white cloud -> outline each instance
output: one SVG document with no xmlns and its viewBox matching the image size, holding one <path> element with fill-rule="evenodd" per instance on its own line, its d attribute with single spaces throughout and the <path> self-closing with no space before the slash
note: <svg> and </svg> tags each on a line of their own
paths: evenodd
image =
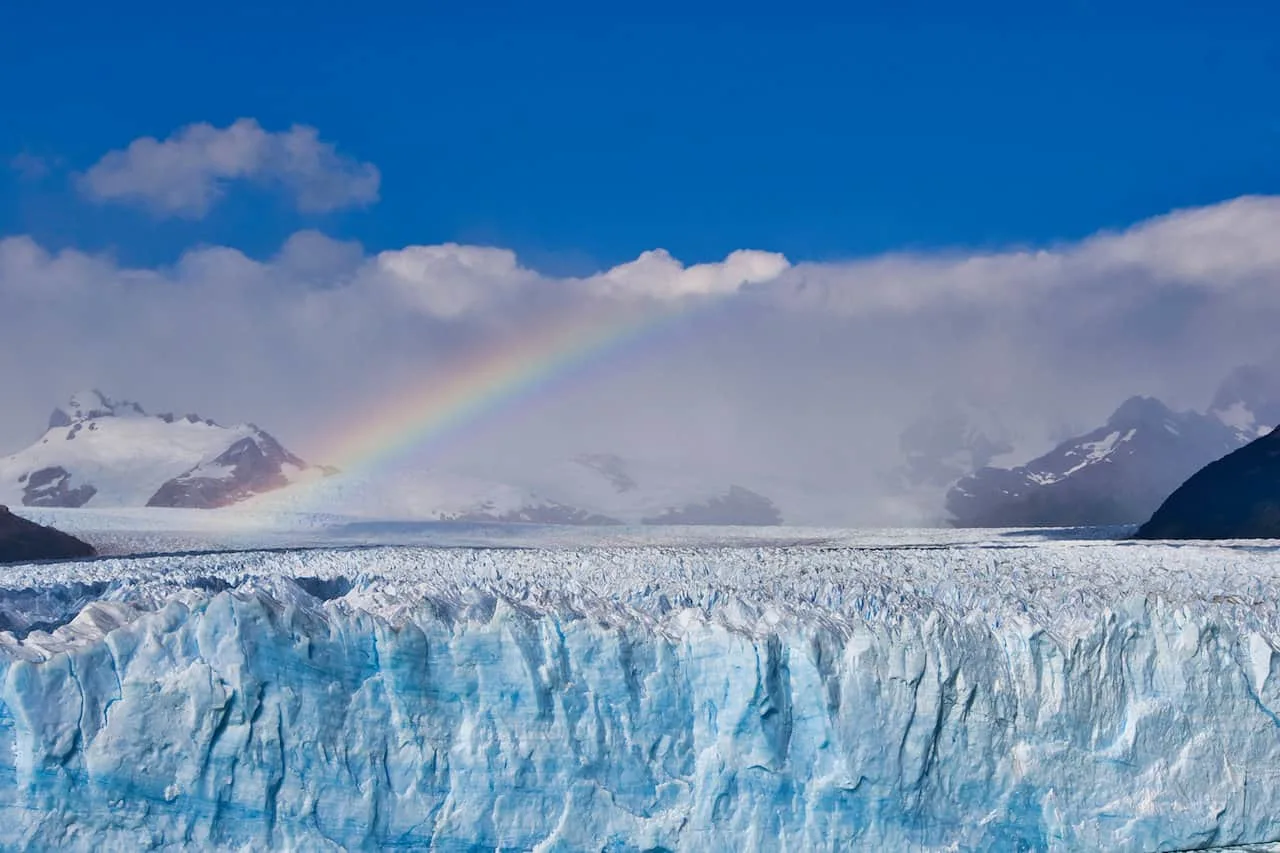
<svg viewBox="0 0 1280 853">
<path fill-rule="evenodd" d="M 193 249 L 169 267 L 124 269 L 109 258 L 70 250 L 52 253 L 25 236 L 0 240 L 0 337 L 18 358 L 0 360 L 0 386 L 8 392 L 0 421 L 0 450 L 30 442 L 48 410 L 69 391 L 91 385 L 155 406 L 258 421 L 304 452 L 365 409 L 444 379 L 476 350 L 498 349 L 545 328 L 697 303 L 692 322 L 659 327 L 618 351 L 585 354 L 566 380 L 548 385 L 525 404 L 466 431 L 448 451 L 526 459 L 584 449 L 671 456 L 685 462 L 830 488 L 845 521 L 872 521 L 884 466 L 893 463 L 899 430 L 940 393 L 989 405 L 1007 422 L 1029 429 L 1096 423 L 1130 393 L 1154 393 L 1177 405 L 1201 405 L 1229 367 L 1271 354 L 1280 317 L 1280 198 L 1247 198 L 1169 215 L 1067 245 L 984 253 L 897 254 L 838 263 L 789 263 L 781 255 L 741 250 L 718 262 L 686 266 L 659 249 L 593 276 L 568 278 L 539 275 L 506 249 L 448 244 L 372 253 L 312 231 L 297 233 L 271 258 L 254 259 L 226 246 Z"/>
<path fill-rule="evenodd" d="M 520 267 L 514 253 L 502 249 L 447 244 L 431 246 L 412 246 L 399 250 L 382 252 L 372 259 L 364 273 L 366 286 L 390 288 L 411 306 L 427 314 L 443 318 L 452 318 L 481 310 L 539 278 L 531 271 Z"/>
<path fill-rule="evenodd" d="M 1050 248 L 984 253 L 895 254 L 844 263 L 798 265 L 778 288 L 788 304 L 836 310 L 850 314 L 905 311 L 912 312 L 940 306 L 959 307 L 1034 301 L 1062 291 L 1082 302 L 1090 300 L 1112 303 L 1136 292 L 1139 296 L 1157 296 L 1176 286 L 1201 291 L 1238 288 L 1259 280 L 1271 286 L 1280 272 L 1280 197 L 1245 197 L 1215 205 L 1178 211 L 1142 222 L 1119 233 L 1101 233 L 1077 243 Z"/>
<path fill-rule="evenodd" d="M 21 152 L 12 158 L 9 163 L 10 167 L 22 180 L 30 182 L 38 182 L 48 176 L 52 168 L 48 159 L 26 152 Z"/>
<path fill-rule="evenodd" d="M 141 205 L 159 216 L 203 217 L 224 193 L 229 182 L 242 181 L 284 189 L 302 212 L 319 213 L 377 202 L 381 175 L 373 164 L 359 162 L 338 153 L 333 144 L 319 140 L 317 129 L 299 124 L 280 132 L 267 132 L 255 120 L 243 118 L 223 129 L 202 122 L 185 126 L 163 141 L 148 136 L 134 140 L 127 148 L 110 152 L 77 179 L 80 191 L 98 202 L 120 202 Z"/>
<path fill-rule="evenodd" d="M 667 298 L 732 294 L 745 285 L 773 280 L 789 267 L 787 259 L 781 254 L 749 250 L 734 251 L 721 263 L 705 263 L 686 267 L 664 250 L 647 251 L 634 261 L 622 264 L 594 277 L 592 281 L 599 289 L 613 294 Z"/>
</svg>

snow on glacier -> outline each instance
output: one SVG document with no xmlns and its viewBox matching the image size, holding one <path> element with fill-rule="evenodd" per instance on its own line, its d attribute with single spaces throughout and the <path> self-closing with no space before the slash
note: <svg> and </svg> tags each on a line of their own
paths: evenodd
<svg viewBox="0 0 1280 853">
<path fill-rule="evenodd" d="M 122 558 L 9 568 L 0 583 L 0 848 L 101 849 L 782 850 L 1182 850 L 1280 840 L 1280 678 L 1280 557 L 1274 548 L 1007 539 L 981 543 L 784 547 L 334 548 Z"/>
</svg>

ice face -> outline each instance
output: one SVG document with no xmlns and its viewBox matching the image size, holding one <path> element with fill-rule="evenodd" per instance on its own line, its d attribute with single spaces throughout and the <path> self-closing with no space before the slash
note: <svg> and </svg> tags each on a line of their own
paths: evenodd
<svg viewBox="0 0 1280 853">
<path fill-rule="evenodd" d="M 1031 546 L 924 548 L 357 549 L 198 555 L 15 568 L 0 593 L 0 847 L 7 849 L 175 849 L 708 850 L 1176 850 L 1280 839 L 1280 680 L 1275 677 L 1280 561 L 1270 549 L 1052 543 Z"/>
</svg>

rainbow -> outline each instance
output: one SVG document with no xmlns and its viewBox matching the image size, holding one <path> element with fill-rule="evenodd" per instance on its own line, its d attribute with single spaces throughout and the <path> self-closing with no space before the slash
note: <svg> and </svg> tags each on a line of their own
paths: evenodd
<svg viewBox="0 0 1280 853">
<path fill-rule="evenodd" d="M 386 405 L 321 442 L 313 458 L 335 466 L 347 473 L 370 471 L 412 452 L 439 453 L 450 439 L 499 414 L 508 414 L 524 401 L 542 397 L 557 387 L 608 365 L 616 354 L 652 340 L 688 321 L 715 302 L 710 299 L 699 308 L 682 310 L 669 307 L 610 317 L 576 315 L 558 323 L 542 326 L 501 346 L 473 351 L 448 368 L 444 380 L 436 373 L 418 389 L 398 396 Z"/>
</svg>

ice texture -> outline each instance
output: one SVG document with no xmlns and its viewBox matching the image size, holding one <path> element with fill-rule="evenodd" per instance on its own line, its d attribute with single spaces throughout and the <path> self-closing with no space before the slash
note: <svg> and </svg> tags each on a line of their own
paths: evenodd
<svg viewBox="0 0 1280 853">
<path fill-rule="evenodd" d="M 200 554 L 15 567 L 0 585 L 0 845 L 3 849 L 594 850 L 1184 850 L 1280 840 L 1280 691 L 1275 650 L 1280 632 L 1280 557 L 1273 548 L 1057 542 L 1001 545 L 914 547 L 359 548 Z"/>
</svg>

